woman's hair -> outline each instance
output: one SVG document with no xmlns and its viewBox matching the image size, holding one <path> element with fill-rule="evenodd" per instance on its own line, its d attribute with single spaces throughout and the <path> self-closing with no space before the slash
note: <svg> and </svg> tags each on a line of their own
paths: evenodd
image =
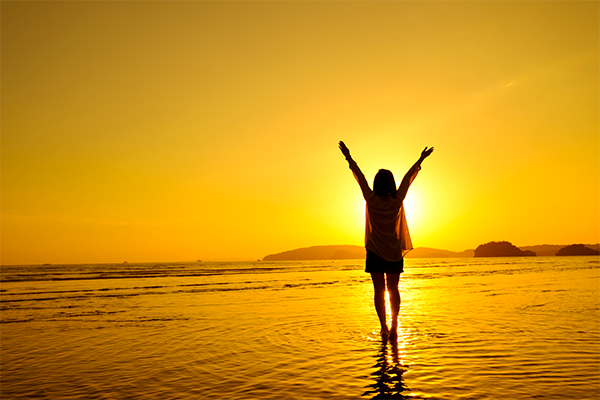
<svg viewBox="0 0 600 400">
<path fill-rule="evenodd" d="M 374 179 L 373 190 L 376 195 L 381 196 L 385 196 L 389 195 L 395 198 L 397 189 L 394 177 L 391 171 L 383 169 L 380 169 L 376 175 Z"/>
</svg>

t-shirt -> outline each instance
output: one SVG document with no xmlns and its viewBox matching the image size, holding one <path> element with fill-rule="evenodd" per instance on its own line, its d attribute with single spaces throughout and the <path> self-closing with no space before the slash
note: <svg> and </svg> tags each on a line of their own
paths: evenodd
<svg viewBox="0 0 600 400">
<path fill-rule="evenodd" d="M 350 167 L 361 188 L 366 204 L 365 247 L 387 261 L 400 261 L 407 252 L 413 249 L 403 205 L 403 201 L 410 185 L 417 175 L 420 169 L 420 163 L 416 163 L 405 175 L 397 191 L 395 198 L 391 196 L 378 196 L 372 191 L 357 164 L 352 161 Z"/>
</svg>

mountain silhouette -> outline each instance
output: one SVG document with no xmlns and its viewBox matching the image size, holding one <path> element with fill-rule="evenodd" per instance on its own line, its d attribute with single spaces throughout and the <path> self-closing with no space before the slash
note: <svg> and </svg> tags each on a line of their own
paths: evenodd
<svg viewBox="0 0 600 400">
<path fill-rule="evenodd" d="M 524 251 L 515 246 L 511 243 L 506 241 L 500 241 L 498 242 L 490 242 L 481 245 L 476 248 L 474 253 L 474 257 L 508 257 L 531 256 L 536 256 L 536 253 L 528 250 Z"/>
<path fill-rule="evenodd" d="M 323 246 L 314 246 L 305 248 L 301 248 L 265 256 L 262 261 L 281 261 L 304 260 L 327 260 L 350 259 L 365 259 L 366 252 L 364 246 L 346 245 L 327 245 Z M 473 250 L 466 250 L 462 252 L 457 252 L 433 248 L 419 247 L 409 252 L 406 256 L 408 258 L 450 258 L 473 257 Z"/>
<path fill-rule="evenodd" d="M 567 246 L 560 249 L 556 254 L 556 256 L 567 256 L 588 255 L 600 255 L 600 251 L 587 247 L 582 244 L 572 244 L 574 245 Z"/>
</svg>

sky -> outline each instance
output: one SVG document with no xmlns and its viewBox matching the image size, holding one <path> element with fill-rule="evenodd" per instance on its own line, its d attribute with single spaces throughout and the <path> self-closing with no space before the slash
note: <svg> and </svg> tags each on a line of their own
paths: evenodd
<svg viewBox="0 0 600 400">
<path fill-rule="evenodd" d="M 265 255 L 313 245 L 364 244 L 364 199 L 336 143 L 343 139 L 370 182 L 379 168 L 391 169 L 398 183 L 426 146 L 436 147 L 409 190 L 405 206 L 414 246 L 462 251 L 490 241 L 505 240 L 517 245 L 592 243 L 600 242 L 599 2 L 453 2 L 1 2 L 1 219 L 1 264 L 185 261 L 238 258 L 259 259 Z"/>
</svg>

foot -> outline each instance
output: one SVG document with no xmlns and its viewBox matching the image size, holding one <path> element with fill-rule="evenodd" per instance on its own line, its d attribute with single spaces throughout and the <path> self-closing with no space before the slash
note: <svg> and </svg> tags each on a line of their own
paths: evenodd
<svg viewBox="0 0 600 400">
<path fill-rule="evenodd" d="M 389 338 L 395 340 L 397 340 L 398 335 L 397 331 L 398 327 L 397 319 L 392 322 L 391 330 L 390 328 Z"/>
<path fill-rule="evenodd" d="M 396 329 L 392 329 L 388 334 L 388 336 L 389 340 L 394 341 L 396 341 L 398 337 L 398 334 Z"/>
<path fill-rule="evenodd" d="M 387 341 L 387 340 L 389 336 L 389 331 L 387 327 L 387 326 L 382 328 L 380 333 L 382 340 L 383 341 Z"/>
</svg>

